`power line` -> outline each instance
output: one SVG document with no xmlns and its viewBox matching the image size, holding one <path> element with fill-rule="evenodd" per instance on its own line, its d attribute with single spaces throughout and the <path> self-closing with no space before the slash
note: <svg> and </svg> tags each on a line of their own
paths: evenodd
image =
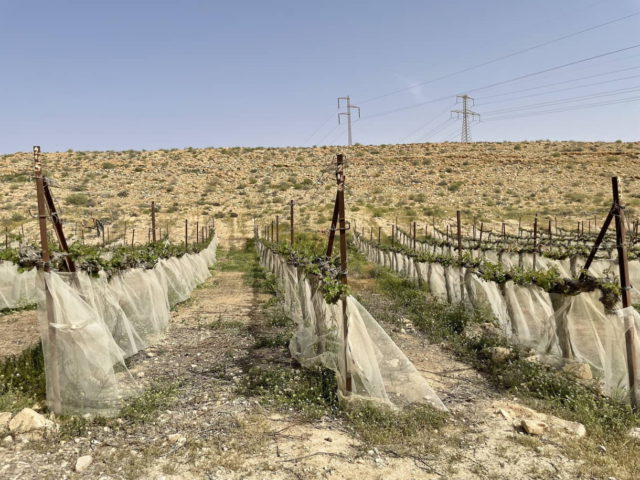
<svg viewBox="0 0 640 480">
<path fill-rule="evenodd" d="M 383 98 L 399 93 L 410 90 L 415 87 L 422 86 L 446 79 L 456 75 L 470 71 L 517 55 L 573 37 L 618 22 L 640 15 L 640 12 L 634 12 L 634 13 L 615 19 L 569 34 L 519 50 L 515 52 L 469 67 L 443 75 L 439 77 L 396 90 L 391 92 L 367 99 L 362 104 Z"/>
<path fill-rule="evenodd" d="M 626 71 L 639 69 L 640 66 L 631 67 L 592 75 L 590 75 L 562 81 L 545 84 L 509 92 L 490 95 L 485 96 L 481 97 L 482 99 L 499 97 L 538 89 L 547 87 L 560 85 L 570 83 L 577 81 L 609 75 Z"/>
<path fill-rule="evenodd" d="M 453 120 L 454 122 L 453 118 L 449 117 L 443 122 L 439 124 L 424 135 L 419 140 L 423 142 L 427 141 L 437 134 L 439 133 L 448 127 Z"/>
<path fill-rule="evenodd" d="M 337 125 L 326 134 L 318 141 L 318 144 L 322 144 L 322 142 L 339 128 L 339 125 Z"/>
<path fill-rule="evenodd" d="M 557 113 L 575 110 L 578 110 L 603 106 L 625 103 L 630 103 L 640 101 L 640 97 L 629 97 L 627 98 L 590 104 L 574 105 L 556 109 L 525 113 L 524 115 L 507 115 L 503 116 L 499 115 L 495 117 L 490 117 L 482 122 L 483 123 L 512 119 L 523 118 L 553 113 Z"/>
<path fill-rule="evenodd" d="M 533 104 L 511 107 L 491 111 L 484 113 L 487 115 L 507 113 L 513 111 L 557 105 L 565 103 L 569 103 L 577 101 L 603 97 L 617 95 L 634 92 L 640 90 L 640 85 L 626 88 L 608 91 L 596 92 L 592 94 L 566 98 Z"/>
<path fill-rule="evenodd" d="M 473 89 L 468 89 L 467 92 L 474 92 L 491 88 L 523 79 L 535 76 L 564 68 L 589 61 L 640 47 L 640 43 L 631 46 L 607 52 L 549 68 L 519 76 Z M 454 94 L 449 95 L 407 106 L 401 107 L 371 115 L 362 118 L 362 121 L 370 119 L 416 108 L 429 104 L 440 102 L 451 98 Z"/>
<path fill-rule="evenodd" d="M 307 145 L 310 140 L 323 128 L 324 128 L 327 123 L 329 123 L 330 120 L 334 118 L 335 113 L 331 113 L 331 115 L 307 138 L 303 143 L 303 145 Z"/>
<path fill-rule="evenodd" d="M 494 83 L 473 89 L 467 91 L 469 92 L 474 92 L 491 88 L 497 86 L 546 73 L 571 66 L 589 61 L 618 53 L 640 47 L 640 44 L 635 44 L 630 46 L 612 51 L 607 52 L 571 62 L 542 70 L 523 75 L 510 79 Z"/>
<path fill-rule="evenodd" d="M 450 107 L 448 107 L 442 111 L 435 116 L 425 124 L 422 124 L 416 129 L 407 135 L 400 139 L 399 143 L 403 142 L 408 138 L 412 136 L 416 133 L 430 124 L 442 115 L 450 110 Z"/>
<path fill-rule="evenodd" d="M 498 103 L 510 102 L 524 98 L 527 98 L 544 95 L 570 90 L 589 87 L 597 85 L 605 84 L 609 84 L 613 82 L 636 78 L 640 77 L 640 75 L 634 75 L 632 76 L 623 77 L 616 79 L 614 79 L 591 83 L 589 84 L 570 87 L 531 94 L 529 95 L 519 96 L 513 99 L 507 99 L 499 100 L 483 103 L 482 102 L 482 106 Z"/>
</svg>

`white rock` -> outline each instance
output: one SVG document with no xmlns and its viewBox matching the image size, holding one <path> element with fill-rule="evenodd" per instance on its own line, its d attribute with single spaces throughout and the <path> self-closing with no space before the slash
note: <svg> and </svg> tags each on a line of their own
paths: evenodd
<svg viewBox="0 0 640 480">
<path fill-rule="evenodd" d="M 186 437 L 180 434 L 176 433 L 167 436 L 167 439 L 170 443 L 175 444 L 182 444 L 186 442 Z"/>
<path fill-rule="evenodd" d="M 3 444 L 8 445 L 13 443 L 13 437 L 10 435 L 8 435 L 4 437 L 2 441 Z"/>
<path fill-rule="evenodd" d="M 531 435 L 537 435 L 535 436 L 543 435 L 547 426 L 545 423 L 533 420 L 527 419 L 523 419 L 521 422 L 521 426 L 525 432 Z"/>
<path fill-rule="evenodd" d="M 591 368 L 588 363 L 567 363 L 562 369 L 579 379 L 586 380 L 592 380 L 593 376 Z"/>
<path fill-rule="evenodd" d="M 75 469 L 76 472 L 82 472 L 86 470 L 92 463 L 94 458 L 90 455 L 86 455 L 78 458 L 76 462 Z"/>
<path fill-rule="evenodd" d="M 13 415 L 9 412 L 0 412 L 0 433 L 4 432 L 9 430 L 9 423 L 12 416 Z"/>
<path fill-rule="evenodd" d="M 640 427 L 637 427 L 630 430 L 628 436 L 635 439 L 640 440 Z"/>
<path fill-rule="evenodd" d="M 506 360 L 512 353 L 511 349 L 504 347 L 492 347 L 488 349 L 490 353 L 492 359 L 497 362 L 501 362 Z"/>
<path fill-rule="evenodd" d="M 14 433 L 19 434 L 31 432 L 38 430 L 53 430 L 55 426 L 54 422 L 50 421 L 40 414 L 29 408 L 25 408 L 13 417 L 9 423 L 9 430 Z"/>
</svg>

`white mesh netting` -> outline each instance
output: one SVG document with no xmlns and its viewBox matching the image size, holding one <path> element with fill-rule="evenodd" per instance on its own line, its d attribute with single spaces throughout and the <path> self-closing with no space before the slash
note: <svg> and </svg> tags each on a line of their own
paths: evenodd
<svg viewBox="0 0 640 480">
<path fill-rule="evenodd" d="M 37 302 L 36 269 L 21 272 L 16 264 L 0 261 L 0 310 L 9 309 L 20 308 Z"/>
<path fill-rule="evenodd" d="M 200 252 L 159 261 L 153 269 L 134 269 L 118 274 L 108 281 L 104 275 L 94 278 L 83 272 L 72 274 L 38 272 L 38 287 L 41 291 L 38 312 L 39 323 L 45 358 L 47 385 L 47 401 L 53 412 L 67 414 L 93 414 L 108 416 L 116 414 L 133 383 L 125 364 L 125 359 L 137 353 L 159 339 L 167 330 L 171 306 L 187 299 L 193 289 L 209 277 L 209 268 L 216 260 L 217 238 Z"/>
<path fill-rule="evenodd" d="M 600 300 L 602 294 L 599 290 L 575 295 L 551 294 L 536 286 L 521 286 L 509 281 L 502 285 L 494 282 L 484 280 L 467 270 L 461 277 L 460 268 L 420 262 L 402 253 L 383 251 L 357 237 L 355 241 L 356 246 L 371 261 L 390 268 L 399 273 L 428 286 L 430 293 L 442 300 L 454 303 L 462 301 L 475 307 L 487 309 L 496 319 L 504 334 L 514 342 L 531 348 L 542 356 L 548 356 L 566 363 L 587 363 L 591 368 L 593 376 L 598 379 L 605 394 L 622 398 L 629 395 L 629 381 L 627 367 L 626 332 L 630 331 L 635 352 L 640 352 L 640 342 L 637 337 L 640 330 L 640 314 L 632 307 L 625 309 L 618 307 L 615 312 L 608 312 Z M 631 296 L 638 299 L 640 292 L 634 289 Z M 640 373 L 634 382 L 640 385 Z M 415 264 L 411 269 L 407 264 Z"/>
<path fill-rule="evenodd" d="M 428 383 L 365 308 L 351 295 L 335 304 L 329 304 L 325 301 L 317 278 L 305 274 L 302 269 L 287 264 L 285 260 L 259 242 L 257 246 L 262 265 L 274 273 L 283 287 L 286 313 L 296 322 L 297 330 L 290 343 L 290 349 L 293 356 L 305 367 L 322 366 L 336 372 L 340 394 L 346 399 L 366 399 L 392 406 L 402 406 L 428 403 L 442 410 L 446 408 Z M 352 391 L 347 393 L 345 375 L 347 369 L 352 375 Z M 348 323 L 347 352 L 345 361 L 344 326 L 345 315 Z"/>
</svg>

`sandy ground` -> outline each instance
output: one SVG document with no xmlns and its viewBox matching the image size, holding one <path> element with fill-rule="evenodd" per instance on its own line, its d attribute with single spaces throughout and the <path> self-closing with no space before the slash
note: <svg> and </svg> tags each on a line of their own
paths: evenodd
<svg viewBox="0 0 640 480">
<path fill-rule="evenodd" d="M 18 354 L 33 344 L 37 343 L 39 336 L 36 311 L 21 311 L 0 315 L 0 359 L 7 356 Z"/>
</svg>

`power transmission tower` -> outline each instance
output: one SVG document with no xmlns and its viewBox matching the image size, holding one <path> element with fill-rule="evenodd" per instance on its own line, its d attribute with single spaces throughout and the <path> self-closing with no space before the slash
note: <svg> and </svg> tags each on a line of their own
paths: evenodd
<svg viewBox="0 0 640 480">
<path fill-rule="evenodd" d="M 463 106 L 462 110 L 452 110 L 451 113 L 456 113 L 459 120 L 461 115 L 463 123 L 462 122 L 461 142 L 466 143 L 471 142 L 471 138 L 470 123 L 469 119 L 470 117 L 472 122 L 475 115 L 480 119 L 480 114 L 472 111 L 468 108 L 469 101 L 471 101 L 473 106 L 473 98 L 469 97 L 469 96 L 465 94 L 463 95 L 458 95 L 457 98 L 462 100 Z"/>
<path fill-rule="evenodd" d="M 344 115 L 348 117 L 348 146 L 352 146 L 352 130 L 351 109 L 358 109 L 358 118 L 360 118 L 360 107 L 351 104 L 349 95 L 345 97 L 338 97 L 338 109 L 342 108 L 340 100 L 346 100 L 346 112 L 340 112 L 338 115 L 338 120 L 340 125 L 340 116 Z"/>
</svg>

